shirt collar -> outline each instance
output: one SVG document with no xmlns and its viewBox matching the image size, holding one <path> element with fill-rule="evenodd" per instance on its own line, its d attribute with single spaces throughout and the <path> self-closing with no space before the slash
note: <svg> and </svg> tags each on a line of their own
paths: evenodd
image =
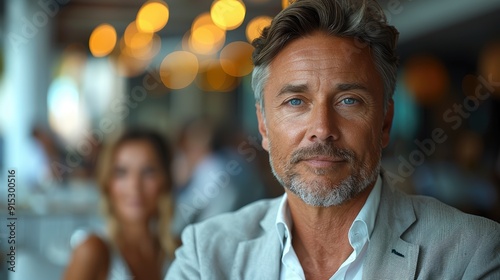
<svg viewBox="0 0 500 280">
<path fill-rule="evenodd" d="M 376 182 L 374 187 L 370 193 L 364 205 L 360 211 L 354 221 L 362 221 L 366 224 L 367 228 L 368 235 L 371 236 L 375 223 L 376 215 L 379 207 L 380 201 L 382 181 L 381 176 L 379 175 Z"/>
<path fill-rule="evenodd" d="M 382 181 L 381 176 L 379 175 L 374 187 L 370 193 L 364 205 L 356 217 L 349 230 L 349 241 L 357 253 L 369 239 L 374 228 L 376 216 L 380 202 L 380 200 Z M 278 236 L 282 249 L 284 248 L 286 243 L 290 241 L 292 223 L 291 216 L 287 202 L 287 194 L 285 193 L 281 201 L 277 212 L 276 225 Z M 363 237 L 362 240 L 356 237 L 360 232 Z"/>
<path fill-rule="evenodd" d="M 354 250 L 355 256 L 359 256 L 363 248 L 369 241 L 374 228 L 376 216 L 378 209 L 380 201 L 381 190 L 382 180 L 380 175 L 379 175 L 376 182 L 374 187 L 370 193 L 364 205 L 356 217 L 351 226 L 349 230 L 348 235 L 349 241 Z"/>
<path fill-rule="evenodd" d="M 287 194 L 286 192 L 283 196 L 278 209 L 276 221 L 276 225 L 278 233 L 278 235 L 281 245 L 282 250 L 284 247 L 285 242 L 288 238 L 290 233 L 290 229 L 292 225 L 291 215 L 288 207 L 287 200 Z"/>
</svg>

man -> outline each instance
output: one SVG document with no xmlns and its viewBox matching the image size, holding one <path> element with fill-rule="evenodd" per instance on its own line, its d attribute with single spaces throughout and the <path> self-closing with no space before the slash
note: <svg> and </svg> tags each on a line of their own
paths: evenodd
<svg viewBox="0 0 500 280">
<path fill-rule="evenodd" d="M 500 225 L 486 219 L 464 214 L 431 198 L 408 196 L 392 188 L 380 168 L 381 150 L 388 145 L 393 113 L 392 97 L 396 77 L 397 61 L 395 50 L 398 32 L 387 24 L 381 8 L 373 1 L 323 0 L 298 0 L 279 14 L 255 43 L 253 82 L 259 126 L 263 146 L 269 153 L 273 173 L 285 189 L 285 196 L 276 199 L 260 201 L 231 214 L 227 214 L 187 228 L 182 235 L 183 247 L 178 250 L 167 279 L 484 279 L 500 279 Z"/>
</svg>

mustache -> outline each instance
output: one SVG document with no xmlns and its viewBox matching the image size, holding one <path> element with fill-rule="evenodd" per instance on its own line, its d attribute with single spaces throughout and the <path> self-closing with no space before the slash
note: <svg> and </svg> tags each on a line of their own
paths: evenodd
<svg viewBox="0 0 500 280">
<path fill-rule="evenodd" d="M 335 145 L 324 143 L 315 143 L 313 145 L 295 150 L 291 156 L 290 163 L 293 164 L 300 162 L 298 161 L 306 160 L 312 157 L 323 156 L 335 158 L 347 161 L 348 162 L 353 162 L 356 158 L 355 154 L 352 150 L 344 148 L 336 147 Z"/>
</svg>

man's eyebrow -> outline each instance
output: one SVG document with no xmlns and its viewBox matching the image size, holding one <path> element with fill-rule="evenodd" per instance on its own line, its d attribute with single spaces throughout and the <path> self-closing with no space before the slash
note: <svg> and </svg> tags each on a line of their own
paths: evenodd
<svg viewBox="0 0 500 280">
<path fill-rule="evenodd" d="M 340 84 L 336 84 L 338 85 L 336 86 L 338 91 L 342 91 L 357 90 L 362 90 L 367 91 L 367 89 L 364 85 L 357 83 L 344 83 Z"/>
<path fill-rule="evenodd" d="M 307 84 L 300 84 L 296 85 L 288 84 L 284 86 L 283 86 L 278 93 L 277 97 L 278 96 L 281 95 L 285 93 L 303 93 L 309 90 Z"/>
<path fill-rule="evenodd" d="M 295 85 L 291 84 L 287 84 L 281 88 L 277 95 L 278 96 L 279 96 L 286 93 L 303 93 L 308 91 L 309 89 L 307 84 L 301 84 Z M 342 83 L 336 85 L 336 90 L 339 91 L 360 90 L 368 91 L 367 90 L 367 89 L 364 85 L 357 83 Z"/>
</svg>

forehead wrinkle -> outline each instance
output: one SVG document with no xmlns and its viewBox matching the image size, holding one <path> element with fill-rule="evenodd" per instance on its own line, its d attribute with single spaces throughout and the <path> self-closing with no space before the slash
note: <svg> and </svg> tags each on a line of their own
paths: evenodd
<svg viewBox="0 0 500 280">
<path fill-rule="evenodd" d="M 332 74 L 350 74 L 354 73 L 359 75 L 361 71 L 346 69 L 345 65 L 349 63 L 355 63 L 353 62 L 346 62 L 347 59 L 343 57 L 340 59 L 336 56 L 330 56 L 326 57 L 322 56 L 299 56 L 292 54 L 287 54 L 286 57 L 282 57 L 274 63 L 271 63 L 271 71 L 281 68 L 285 68 L 284 73 L 295 72 L 302 72 L 307 75 L 306 73 L 312 73 L 321 72 L 325 70 L 330 70 Z M 365 81 L 367 77 L 364 77 L 363 81 Z M 312 75 L 317 76 L 316 73 Z"/>
<path fill-rule="evenodd" d="M 305 84 L 309 87 L 300 89 L 301 90 L 316 91 L 316 85 L 329 92 L 339 92 L 338 84 L 357 84 L 363 86 L 357 89 L 366 92 L 374 92 L 378 90 L 378 86 L 372 84 L 371 70 L 375 70 L 372 64 L 371 54 L 366 48 L 360 51 L 352 50 L 356 47 L 351 44 L 344 38 L 334 38 L 326 36 L 321 36 L 321 40 L 318 36 L 313 36 L 299 39 L 290 43 L 281 51 L 277 55 L 270 63 L 270 72 L 273 77 L 275 73 L 279 73 L 276 82 L 281 85 L 277 88 L 273 89 L 275 98 L 287 86 L 284 84 Z M 356 90 L 355 88 L 350 87 L 350 90 Z"/>
<path fill-rule="evenodd" d="M 288 58 L 284 63 L 282 62 L 279 64 L 312 64 L 312 68 L 307 70 L 314 70 L 318 69 L 320 70 L 333 68 L 340 69 L 339 65 L 340 63 L 336 60 L 334 56 L 330 56 L 326 57 L 317 55 L 313 52 L 308 51 L 307 53 L 314 55 L 303 55 L 292 53 L 286 54 Z M 302 52 L 302 50 L 299 51 Z"/>
<path fill-rule="evenodd" d="M 344 42 L 342 42 L 337 45 L 331 46 L 333 45 L 319 45 L 317 44 L 313 45 L 313 49 L 301 47 L 297 49 L 293 50 L 286 50 L 286 56 L 288 56 L 287 62 L 291 63 L 304 61 L 325 62 L 330 59 L 334 61 L 338 64 L 349 62 L 352 62 L 353 58 L 356 59 L 363 55 L 367 50 L 361 50 L 353 51 L 352 49 L 353 47 Z M 331 55 L 326 57 L 324 56 L 318 55 L 318 52 L 324 52 L 325 50 L 328 52 L 335 51 Z M 297 42 L 297 44 L 305 44 L 305 42 Z M 280 56 L 284 53 L 282 52 L 277 55 Z M 302 39 L 307 40 L 307 37 Z"/>
</svg>

